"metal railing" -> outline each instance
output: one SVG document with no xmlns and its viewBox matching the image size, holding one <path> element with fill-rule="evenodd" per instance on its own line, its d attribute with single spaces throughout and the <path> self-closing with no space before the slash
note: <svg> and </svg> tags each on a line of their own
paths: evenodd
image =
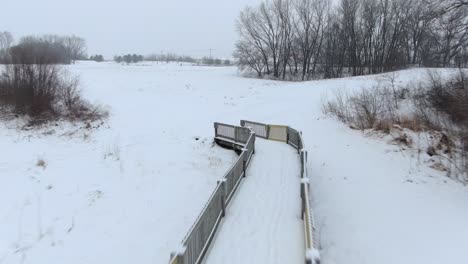
<svg viewBox="0 0 468 264">
<path fill-rule="evenodd" d="M 181 249 L 177 252 L 171 254 L 170 264 L 199 264 L 203 259 L 217 229 L 221 220 L 225 215 L 227 206 L 232 198 L 243 177 L 246 177 L 246 170 L 255 151 L 255 133 L 248 128 L 232 126 L 227 124 L 215 123 L 215 139 L 228 142 L 237 145 L 241 152 L 237 160 L 226 173 L 220 182 L 218 182 L 216 187 L 210 198 L 186 236 L 183 240 Z"/>
<path fill-rule="evenodd" d="M 320 263 L 320 257 L 318 251 L 318 247 L 315 234 L 315 226 L 313 218 L 313 214 L 310 202 L 310 186 L 307 168 L 307 152 L 304 147 L 304 141 L 302 135 L 302 133 L 288 126 L 283 126 L 263 124 L 256 122 L 241 120 L 241 126 L 248 127 L 254 131 L 264 131 L 263 136 L 267 139 L 285 142 L 296 149 L 300 155 L 301 167 L 301 200 L 302 216 L 304 229 L 305 251 L 305 264 L 315 264 Z"/>
<path fill-rule="evenodd" d="M 272 125 L 264 124 L 250 121 L 242 120 L 240 127 L 219 123 L 214 123 L 215 131 L 215 140 L 220 141 L 240 150 L 241 152 L 238 159 L 230 168 L 218 183 L 214 191 L 206 205 L 190 230 L 182 242 L 182 247 L 180 251 L 172 254 L 170 264 L 199 264 L 203 259 L 217 229 L 221 220 L 226 215 L 226 207 L 230 202 L 241 181 L 246 175 L 246 170 L 255 151 L 255 140 L 256 136 L 267 139 L 284 142 L 298 150 L 301 163 L 301 203 L 305 245 L 305 264 L 316 264 L 320 263 L 320 258 L 315 233 L 315 227 L 312 210 L 309 197 L 310 193 L 310 187 L 307 169 L 307 152 L 304 148 L 304 142 L 302 133 L 288 126 Z"/>
</svg>

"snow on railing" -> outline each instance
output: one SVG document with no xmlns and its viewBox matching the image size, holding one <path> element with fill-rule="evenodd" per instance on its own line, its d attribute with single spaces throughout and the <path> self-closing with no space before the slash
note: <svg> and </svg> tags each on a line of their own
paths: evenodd
<svg viewBox="0 0 468 264">
<path fill-rule="evenodd" d="M 198 264 L 202 261 L 218 227 L 221 220 L 225 215 L 226 209 L 242 178 L 246 177 L 246 170 L 255 151 L 255 133 L 248 128 L 242 127 L 237 127 L 219 123 L 215 123 L 215 139 L 218 143 L 221 141 L 228 144 L 234 149 L 240 150 L 241 152 L 237 160 L 226 173 L 221 181 L 219 181 L 214 191 L 200 214 L 182 242 L 182 246 L 178 251 L 171 254 L 170 264 Z"/>
<path fill-rule="evenodd" d="M 267 139 L 285 142 L 296 149 L 300 155 L 301 167 L 301 197 L 302 217 L 304 225 L 305 253 L 305 264 L 316 264 L 320 263 L 320 256 L 315 234 L 315 227 L 312 210 L 310 202 L 310 185 L 307 170 L 307 152 L 305 149 L 304 141 L 302 135 L 302 133 L 288 126 L 269 125 L 250 121 L 242 120 L 241 122 L 241 126 L 250 128 L 254 131 L 266 131 L 261 135 Z"/>
</svg>

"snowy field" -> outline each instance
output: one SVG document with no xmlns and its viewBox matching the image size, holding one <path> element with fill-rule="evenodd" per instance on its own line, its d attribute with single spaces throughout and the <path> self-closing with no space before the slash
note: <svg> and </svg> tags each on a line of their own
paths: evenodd
<svg viewBox="0 0 468 264">
<path fill-rule="evenodd" d="M 221 177 L 236 157 L 234 152 L 216 147 L 212 143 L 214 121 L 236 124 L 242 119 L 288 125 L 302 131 L 309 154 L 309 174 L 311 178 L 313 205 L 322 253 L 322 261 L 326 264 L 389 264 L 468 263 L 466 248 L 468 244 L 468 187 L 449 179 L 439 172 L 428 168 L 425 154 L 402 150 L 376 137 L 367 137 L 322 114 L 320 105 L 326 94 L 336 89 L 354 90 L 372 86 L 383 77 L 375 76 L 297 83 L 280 82 L 240 78 L 233 67 L 196 67 L 173 64 L 125 66 L 112 63 L 83 63 L 69 66 L 71 72 L 80 75 L 85 97 L 109 107 L 111 114 L 109 121 L 95 130 L 59 124 L 39 131 L 22 131 L 17 129 L 14 122 L 0 122 L 0 263 L 63 264 L 88 263 L 92 264 L 167 263 L 171 251 L 176 249 Z M 398 84 L 403 85 L 424 77 L 425 69 L 401 71 L 398 75 Z M 228 241 L 217 239 L 215 248 L 226 250 Z M 246 254 L 242 263 L 250 263 Z M 40 160 L 45 162 L 45 166 L 37 166 Z M 447 75 L 452 70 L 442 70 Z M 276 241 L 264 241 L 267 245 Z"/>
</svg>

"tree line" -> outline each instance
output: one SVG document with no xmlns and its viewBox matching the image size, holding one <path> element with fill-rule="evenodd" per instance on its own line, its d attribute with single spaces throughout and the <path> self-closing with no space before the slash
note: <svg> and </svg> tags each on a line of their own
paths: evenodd
<svg viewBox="0 0 468 264">
<path fill-rule="evenodd" d="M 152 54 L 145 57 L 146 62 L 147 61 L 164 62 L 181 62 L 192 63 L 196 63 L 197 61 L 196 59 L 190 56 L 184 55 L 178 55 L 174 53 L 168 53 L 166 54 Z"/>
<path fill-rule="evenodd" d="M 95 54 L 97 55 L 93 55 L 89 57 L 89 60 L 99 62 L 103 62 L 105 60 L 103 55 L 99 54 Z"/>
<path fill-rule="evenodd" d="M 115 56 L 114 59 L 114 61 L 118 63 L 122 63 L 123 62 L 128 64 L 131 63 L 135 63 L 139 62 L 144 61 L 144 57 L 143 55 L 131 54 L 128 54 L 120 56 Z"/>
<path fill-rule="evenodd" d="M 86 41 L 82 38 L 74 35 L 70 36 L 49 35 L 37 36 L 28 36 L 22 37 L 16 44 L 11 33 L 4 31 L 6 32 L 0 32 L 0 63 L 4 64 L 15 63 L 24 63 L 31 64 L 38 63 L 61 64 L 69 64 L 74 62 L 77 60 L 86 59 Z"/>
<path fill-rule="evenodd" d="M 204 56 L 201 60 L 201 64 L 211 66 L 229 66 L 231 65 L 231 61 L 226 59 L 223 60 L 219 58 L 205 57 Z"/>
<path fill-rule="evenodd" d="M 199 64 L 213 66 L 220 66 L 222 65 L 227 66 L 231 65 L 231 61 L 229 60 L 217 58 L 210 57 L 206 56 L 200 59 L 185 55 L 178 55 L 174 53 L 168 53 L 166 54 L 152 54 L 148 56 L 144 57 L 145 61 L 168 62 L 183 62 L 195 64 Z"/>
<path fill-rule="evenodd" d="M 240 14 L 237 25 L 240 38 L 236 45 L 234 56 L 238 61 L 239 67 L 256 72 L 259 77 L 267 76 L 279 79 L 293 79 L 330 78 L 379 73 L 404 68 L 410 66 L 439 67 L 447 67 L 451 66 L 464 67 L 468 66 L 468 0 L 342 0 L 336 5 L 332 5 L 329 0 L 272 0 L 263 2 L 258 6 L 245 8 Z"/>
</svg>

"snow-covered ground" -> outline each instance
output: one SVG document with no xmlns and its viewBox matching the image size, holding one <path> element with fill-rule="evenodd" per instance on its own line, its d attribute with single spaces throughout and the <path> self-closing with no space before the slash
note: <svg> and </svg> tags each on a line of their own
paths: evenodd
<svg viewBox="0 0 468 264">
<path fill-rule="evenodd" d="M 81 76 L 85 97 L 110 107 L 110 121 L 94 131 L 63 125 L 38 131 L 18 131 L 12 122 L 0 123 L 0 263 L 167 263 L 171 251 L 176 249 L 221 177 L 236 157 L 233 152 L 212 145 L 213 121 L 237 124 L 240 119 L 289 125 L 302 131 L 309 154 L 309 172 L 311 177 L 313 205 L 322 252 L 322 260 L 324 264 L 449 263 L 467 263 L 468 227 L 468 187 L 447 178 L 439 172 L 428 168 L 425 163 L 428 157 L 387 144 L 384 140 L 367 136 L 321 114 L 321 104 L 325 95 L 335 89 L 353 90 L 373 86 L 382 76 L 372 76 L 300 83 L 292 83 L 240 78 L 233 67 L 212 68 L 172 64 L 126 66 L 112 63 L 87 63 L 69 66 L 72 72 Z M 401 71 L 397 77 L 401 86 L 424 76 L 425 69 Z M 40 159 L 45 160 L 46 166 L 36 166 Z"/>
</svg>

